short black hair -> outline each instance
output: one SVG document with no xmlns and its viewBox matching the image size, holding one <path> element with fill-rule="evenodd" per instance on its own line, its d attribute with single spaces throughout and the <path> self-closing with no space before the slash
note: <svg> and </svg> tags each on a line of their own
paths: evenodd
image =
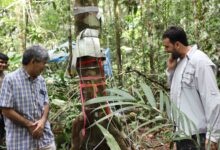
<svg viewBox="0 0 220 150">
<path fill-rule="evenodd" d="M 8 61 L 9 60 L 8 56 L 0 52 L 0 59 L 5 60 L 3 61 Z"/>
<path fill-rule="evenodd" d="M 49 57 L 48 53 L 46 49 L 39 45 L 34 45 L 29 47 L 25 50 L 25 51 L 23 55 L 22 62 L 23 65 L 28 65 L 31 61 L 33 59 L 38 62 L 48 61 Z"/>
<path fill-rule="evenodd" d="M 183 29 L 183 28 L 175 26 L 172 26 L 170 27 L 165 31 L 163 35 L 163 39 L 168 38 L 169 38 L 170 41 L 174 44 L 175 44 L 175 42 L 179 41 L 181 43 L 185 46 L 188 46 L 188 43 L 187 36 L 184 30 Z"/>
</svg>

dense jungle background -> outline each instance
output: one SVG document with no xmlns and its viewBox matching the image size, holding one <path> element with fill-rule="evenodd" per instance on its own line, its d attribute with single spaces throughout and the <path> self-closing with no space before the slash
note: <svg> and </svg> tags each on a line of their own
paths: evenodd
<svg viewBox="0 0 220 150">
<path fill-rule="evenodd" d="M 100 42 L 103 49 L 110 48 L 112 70 L 114 74 L 106 79 L 109 94 L 108 99 L 113 99 L 110 104 L 112 108 L 113 114 L 107 116 L 108 119 L 116 115 L 122 127 L 125 135 L 136 149 L 171 149 L 173 145 L 172 140 L 176 137 L 172 132 L 173 127 L 169 115 L 169 108 L 171 107 L 168 96 L 169 91 L 165 73 L 168 54 L 164 53 L 164 48 L 162 44 L 162 34 L 169 26 L 174 25 L 183 27 L 187 33 L 190 44 L 198 44 L 199 48 L 208 54 L 215 64 L 220 67 L 220 0 L 99 0 L 98 5 L 101 18 Z M 50 50 L 56 49 L 66 53 L 70 52 L 68 41 L 76 42 L 76 37 L 74 31 L 74 0 L 0 0 L 0 51 L 6 53 L 10 58 L 10 64 L 8 72 L 12 71 L 21 66 L 21 62 L 22 52 L 30 45 L 38 43 Z M 73 77 L 69 77 L 67 73 L 68 59 L 64 61 L 48 63 L 43 75 L 46 80 L 50 99 L 50 121 L 56 138 L 56 142 L 59 150 L 65 150 L 70 148 L 71 144 L 71 139 L 72 121 L 82 112 L 81 107 L 79 83 L 79 78 L 76 72 L 73 72 Z M 114 138 L 106 129 L 101 129 L 105 136 L 112 150 L 117 148 Z M 220 77 L 218 73 L 217 79 L 220 87 Z M 98 101 L 104 101 L 106 98 L 101 97 Z M 85 3 L 90 0 L 81 0 Z M 96 122 L 102 121 L 101 119 Z"/>
</svg>

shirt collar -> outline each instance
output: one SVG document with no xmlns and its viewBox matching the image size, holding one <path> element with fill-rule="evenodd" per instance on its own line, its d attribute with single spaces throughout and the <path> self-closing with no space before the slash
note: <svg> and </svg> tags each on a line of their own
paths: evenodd
<svg viewBox="0 0 220 150">
<path fill-rule="evenodd" d="M 199 47 L 195 44 L 196 45 L 193 45 L 189 51 L 188 51 L 186 55 L 187 59 L 191 59 L 193 55 L 198 48 Z"/>
<path fill-rule="evenodd" d="M 25 78 L 26 79 L 30 80 L 28 81 L 33 81 L 34 82 L 38 80 L 39 77 L 38 77 L 35 79 L 33 80 L 33 78 L 32 80 L 30 76 L 24 68 L 25 67 L 21 67 L 21 69 L 20 69 L 22 74 Z"/>
</svg>

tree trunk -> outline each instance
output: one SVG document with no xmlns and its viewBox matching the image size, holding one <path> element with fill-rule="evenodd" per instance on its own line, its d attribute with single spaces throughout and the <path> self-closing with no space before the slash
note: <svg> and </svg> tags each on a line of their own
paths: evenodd
<svg viewBox="0 0 220 150">
<path fill-rule="evenodd" d="M 199 34 L 198 27 L 199 21 L 197 9 L 197 0 L 193 0 L 194 15 L 194 20 L 195 24 L 194 28 L 195 26 L 194 32 L 194 34 L 195 38 L 197 44 L 199 40 Z"/>
<path fill-rule="evenodd" d="M 24 46 L 22 46 L 24 51 L 25 50 L 26 50 L 27 37 L 28 27 L 28 14 L 26 9 L 25 10 L 24 24 L 24 32 L 23 30 L 24 34 L 23 32 L 24 36 L 23 43 L 22 45 Z"/>
<path fill-rule="evenodd" d="M 122 76 L 122 67 L 121 52 L 121 37 L 120 39 L 121 35 L 120 20 L 119 18 L 120 14 L 119 9 L 118 0 L 114 0 L 114 8 L 115 24 L 115 32 L 116 40 L 115 44 L 116 43 L 117 59 L 118 76 L 119 80 L 119 86 L 122 86 L 123 85 Z"/>
<path fill-rule="evenodd" d="M 69 34 L 68 38 L 69 44 L 69 61 L 68 68 L 68 72 L 71 77 L 73 76 L 73 74 L 71 70 L 72 58 L 73 54 L 72 53 L 72 19 L 71 15 L 72 17 L 71 12 L 72 14 L 71 5 L 71 0 L 68 0 L 68 9 L 69 17 L 68 15 L 69 22 L 68 20 L 69 26 Z"/>
<path fill-rule="evenodd" d="M 142 22 L 141 20 L 142 24 L 142 34 L 141 38 L 142 40 L 142 44 L 141 48 L 142 48 L 143 55 L 142 59 L 143 58 L 142 64 L 144 72 L 145 75 L 147 72 L 146 53 L 146 42 L 145 38 L 146 40 L 145 33 L 146 35 L 145 19 L 146 21 L 144 13 L 145 12 L 144 9 L 145 11 L 144 7 L 145 9 L 144 5 L 145 7 L 143 0 L 139 1 L 141 2 L 141 14 Z"/>
<path fill-rule="evenodd" d="M 27 42 L 26 40 L 28 29 L 27 30 L 28 24 L 28 11 L 27 13 L 28 9 L 27 4 L 29 2 L 24 1 L 24 4 L 22 9 L 21 7 L 22 11 L 21 9 L 22 12 L 18 19 L 20 20 L 20 16 L 22 19 L 20 23 L 20 26 L 21 32 L 20 36 L 19 36 L 21 40 L 21 50 L 24 51 L 26 50 L 26 42 Z"/>
<path fill-rule="evenodd" d="M 109 150 L 107 143 L 103 135 L 97 126 L 92 127 L 88 129 L 88 127 L 92 124 L 97 120 L 103 117 L 107 113 L 111 113 L 108 107 L 104 112 L 103 110 L 94 112 L 91 112 L 101 104 L 95 104 L 87 106 L 84 106 L 84 102 L 90 99 L 94 98 L 98 96 L 102 96 L 106 95 L 105 90 L 106 87 L 105 82 L 104 71 L 102 63 L 103 58 L 99 57 L 94 57 L 85 55 L 87 56 L 78 57 L 77 59 L 76 68 L 80 78 L 80 86 L 82 105 L 82 113 L 73 121 L 72 130 L 72 145 L 71 150 L 90 150 L 94 149 L 99 150 Z M 75 33 L 77 37 L 83 30 L 88 28 L 93 29 L 100 30 L 100 21 L 97 19 L 93 19 L 97 17 L 97 12 L 85 12 L 81 13 L 75 13 L 74 20 L 75 18 Z M 105 129 L 109 125 L 109 131 L 115 138 L 119 145 L 122 150 L 130 150 L 129 145 L 126 139 L 121 132 L 113 123 L 116 119 L 112 119 L 113 121 L 109 123 L 108 119 L 100 123 Z M 81 8 L 81 10 L 88 6 L 98 6 L 98 0 L 76 0 L 75 3 L 74 9 L 79 11 Z"/>
</svg>

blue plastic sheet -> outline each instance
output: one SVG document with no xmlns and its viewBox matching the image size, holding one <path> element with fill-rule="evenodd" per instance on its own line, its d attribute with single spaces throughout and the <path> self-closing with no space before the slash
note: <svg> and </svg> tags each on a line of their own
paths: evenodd
<svg viewBox="0 0 220 150">
<path fill-rule="evenodd" d="M 68 57 L 69 53 L 68 55 L 67 51 L 69 47 L 69 42 L 65 42 L 65 43 L 54 49 L 48 51 L 49 55 L 50 58 L 48 62 L 50 63 L 53 62 L 61 62 L 67 60 L 69 56 Z M 75 42 L 72 42 L 72 47 L 74 51 L 75 48 Z"/>
<path fill-rule="evenodd" d="M 104 64 L 104 68 L 105 76 L 108 77 L 112 77 L 113 75 L 111 61 L 110 49 L 108 47 L 105 51 L 106 60 Z"/>
</svg>

